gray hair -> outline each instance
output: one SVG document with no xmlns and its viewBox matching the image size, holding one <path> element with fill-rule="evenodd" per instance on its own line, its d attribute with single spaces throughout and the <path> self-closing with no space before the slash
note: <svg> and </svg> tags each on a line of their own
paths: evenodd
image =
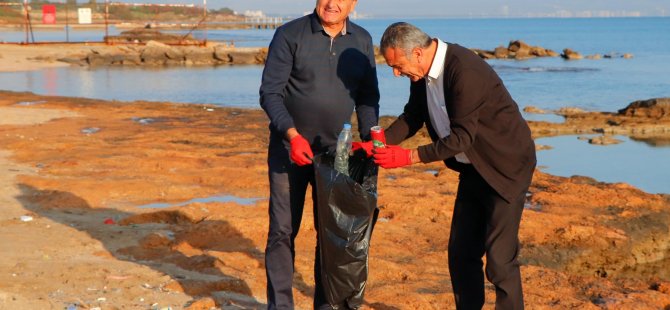
<svg viewBox="0 0 670 310">
<path fill-rule="evenodd" d="M 426 48 L 430 46 L 432 38 L 415 26 L 405 22 L 398 22 L 388 26 L 383 35 L 380 44 L 380 51 L 383 55 L 388 48 L 399 48 L 404 51 L 405 55 L 409 55 L 414 48 Z"/>
</svg>

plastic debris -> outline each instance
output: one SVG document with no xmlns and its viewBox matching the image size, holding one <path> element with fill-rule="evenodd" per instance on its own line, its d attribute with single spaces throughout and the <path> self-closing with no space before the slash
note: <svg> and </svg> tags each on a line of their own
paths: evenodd
<svg viewBox="0 0 670 310">
<path fill-rule="evenodd" d="M 116 224 L 116 223 L 113 218 L 106 218 L 103 223 L 109 225 L 111 225 Z"/>
<path fill-rule="evenodd" d="M 32 216 L 24 215 L 19 217 L 22 222 L 29 222 L 33 220 L 33 217 Z"/>
<path fill-rule="evenodd" d="M 40 100 L 36 101 L 26 101 L 18 102 L 17 105 L 24 106 L 29 106 L 33 105 L 42 104 L 48 102 L 45 100 Z"/>
<path fill-rule="evenodd" d="M 81 133 L 88 135 L 96 133 L 100 131 L 100 128 L 94 127 L 89 127 L 81 130 Z"/>
<path fill-rule="evenodd" d="M 155 119 L 151 118 L 136 117 L 132 117 L 131 120 L 138 123 L 142 125 L 147 125 L 155 122 Z"/>
</svg>

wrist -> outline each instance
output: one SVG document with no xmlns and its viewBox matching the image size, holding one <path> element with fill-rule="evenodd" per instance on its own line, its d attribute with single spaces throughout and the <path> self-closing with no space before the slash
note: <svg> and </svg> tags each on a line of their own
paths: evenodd
<svg viewBox="0 0 670 310">
<path fill-rule="evenodd" d="M 418 151 L 418 149 L 413 149 L 411 150 L 410 151 L 410 163 L 413 164 L 421 162 Z"/>
<path fill-rule="evenodd" d="M 295 128 L 291 128 L 286 131 L 286 135 L 285 135 L 288 141 L 290 141 L 299 136 L 301 136 Z"/>
</svg>

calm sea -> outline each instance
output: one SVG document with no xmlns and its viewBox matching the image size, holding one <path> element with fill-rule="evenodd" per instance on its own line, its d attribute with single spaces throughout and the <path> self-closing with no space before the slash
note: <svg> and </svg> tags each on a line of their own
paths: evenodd
<svg viewBox="0 0 670 310">
<path fill-rule="evenodd" d="M 616 57 L 611 59 L 566 61 L 559 58 L 540 58 L 522 61 L 494 60 L 488 61 L 500 75 L 513 96 L 522 108 L 531 105 L 546 109 L 573 106 L 595 111 L 615 111 L 635 100 L 670 96 L 670 18 L 611 18 L 607 19 L 427 19 L 405 20 L 418 26 L 432 36 L 473 48 L 492 49 L 518 39 L 559 52 L 568 47 L 585 55 L 630 53 L 635 56 L 631 59 Z M 41 94 L 98 98 L 102 99 L 171 101 L 191 103 L 209 103 L 228 106 L 257 108 L 262 66 L 220 66 L 222 67 L 141 69 L 133 68 L 59 68 L 30 72 L 0 73 L 0 89 L 30 91 Z M 628 182 L 647 191 L 670 193 L 670 147 L 655 147 L 625 139 L 623 145 L 603 147 L 589 145 L 573 136 L 543 139 L 537 143 L 555 146 L 552 150 L 538 152 L 539 164 L 549 173 L 566 176 L 579 174 L 610 182 Z M 408 79 L 393 77 L 390 69 L 383 64 L 378 67 L 381 98 L 381 114 L 399 115 L 408 95 Z M 234 41 L 236 46 L 268 46 L 274 30 L 209 30 L 206 35 L 209 41 Z M 377 45 L 385 27 L 398 20 L 380 19 L 361 19 L 354 21 L 368 29 Z M 103 33 L 70 31 L 70 41 L 99 41 Z M 37 41 L 64 40 L 64 32 L 39 32 L 34 34 Z M 21 41 L 25 35 L 21 32 L 2 32 L 0 41 Z M 527 119 L 561 121 L 559 117 L 526 115 Z M 625 164 L 631 171 L 618 169 Z M 194 33 L 200 38 L 205 33 Z"/>
</svg>

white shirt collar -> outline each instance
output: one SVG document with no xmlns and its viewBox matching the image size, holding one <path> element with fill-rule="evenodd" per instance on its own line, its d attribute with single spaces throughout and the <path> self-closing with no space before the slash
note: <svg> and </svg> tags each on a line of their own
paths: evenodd
<svg viewBox="0 0 670 310">
<path fill-rule="evenodd" d="M 447 44 L 439 39 L 437 39 L 437 49 L 432 64 L 428 73 L 427 77 L 434 80 L 438 79 L 444 68 L 445 58 L 446 60 Z"/>
</svg>

